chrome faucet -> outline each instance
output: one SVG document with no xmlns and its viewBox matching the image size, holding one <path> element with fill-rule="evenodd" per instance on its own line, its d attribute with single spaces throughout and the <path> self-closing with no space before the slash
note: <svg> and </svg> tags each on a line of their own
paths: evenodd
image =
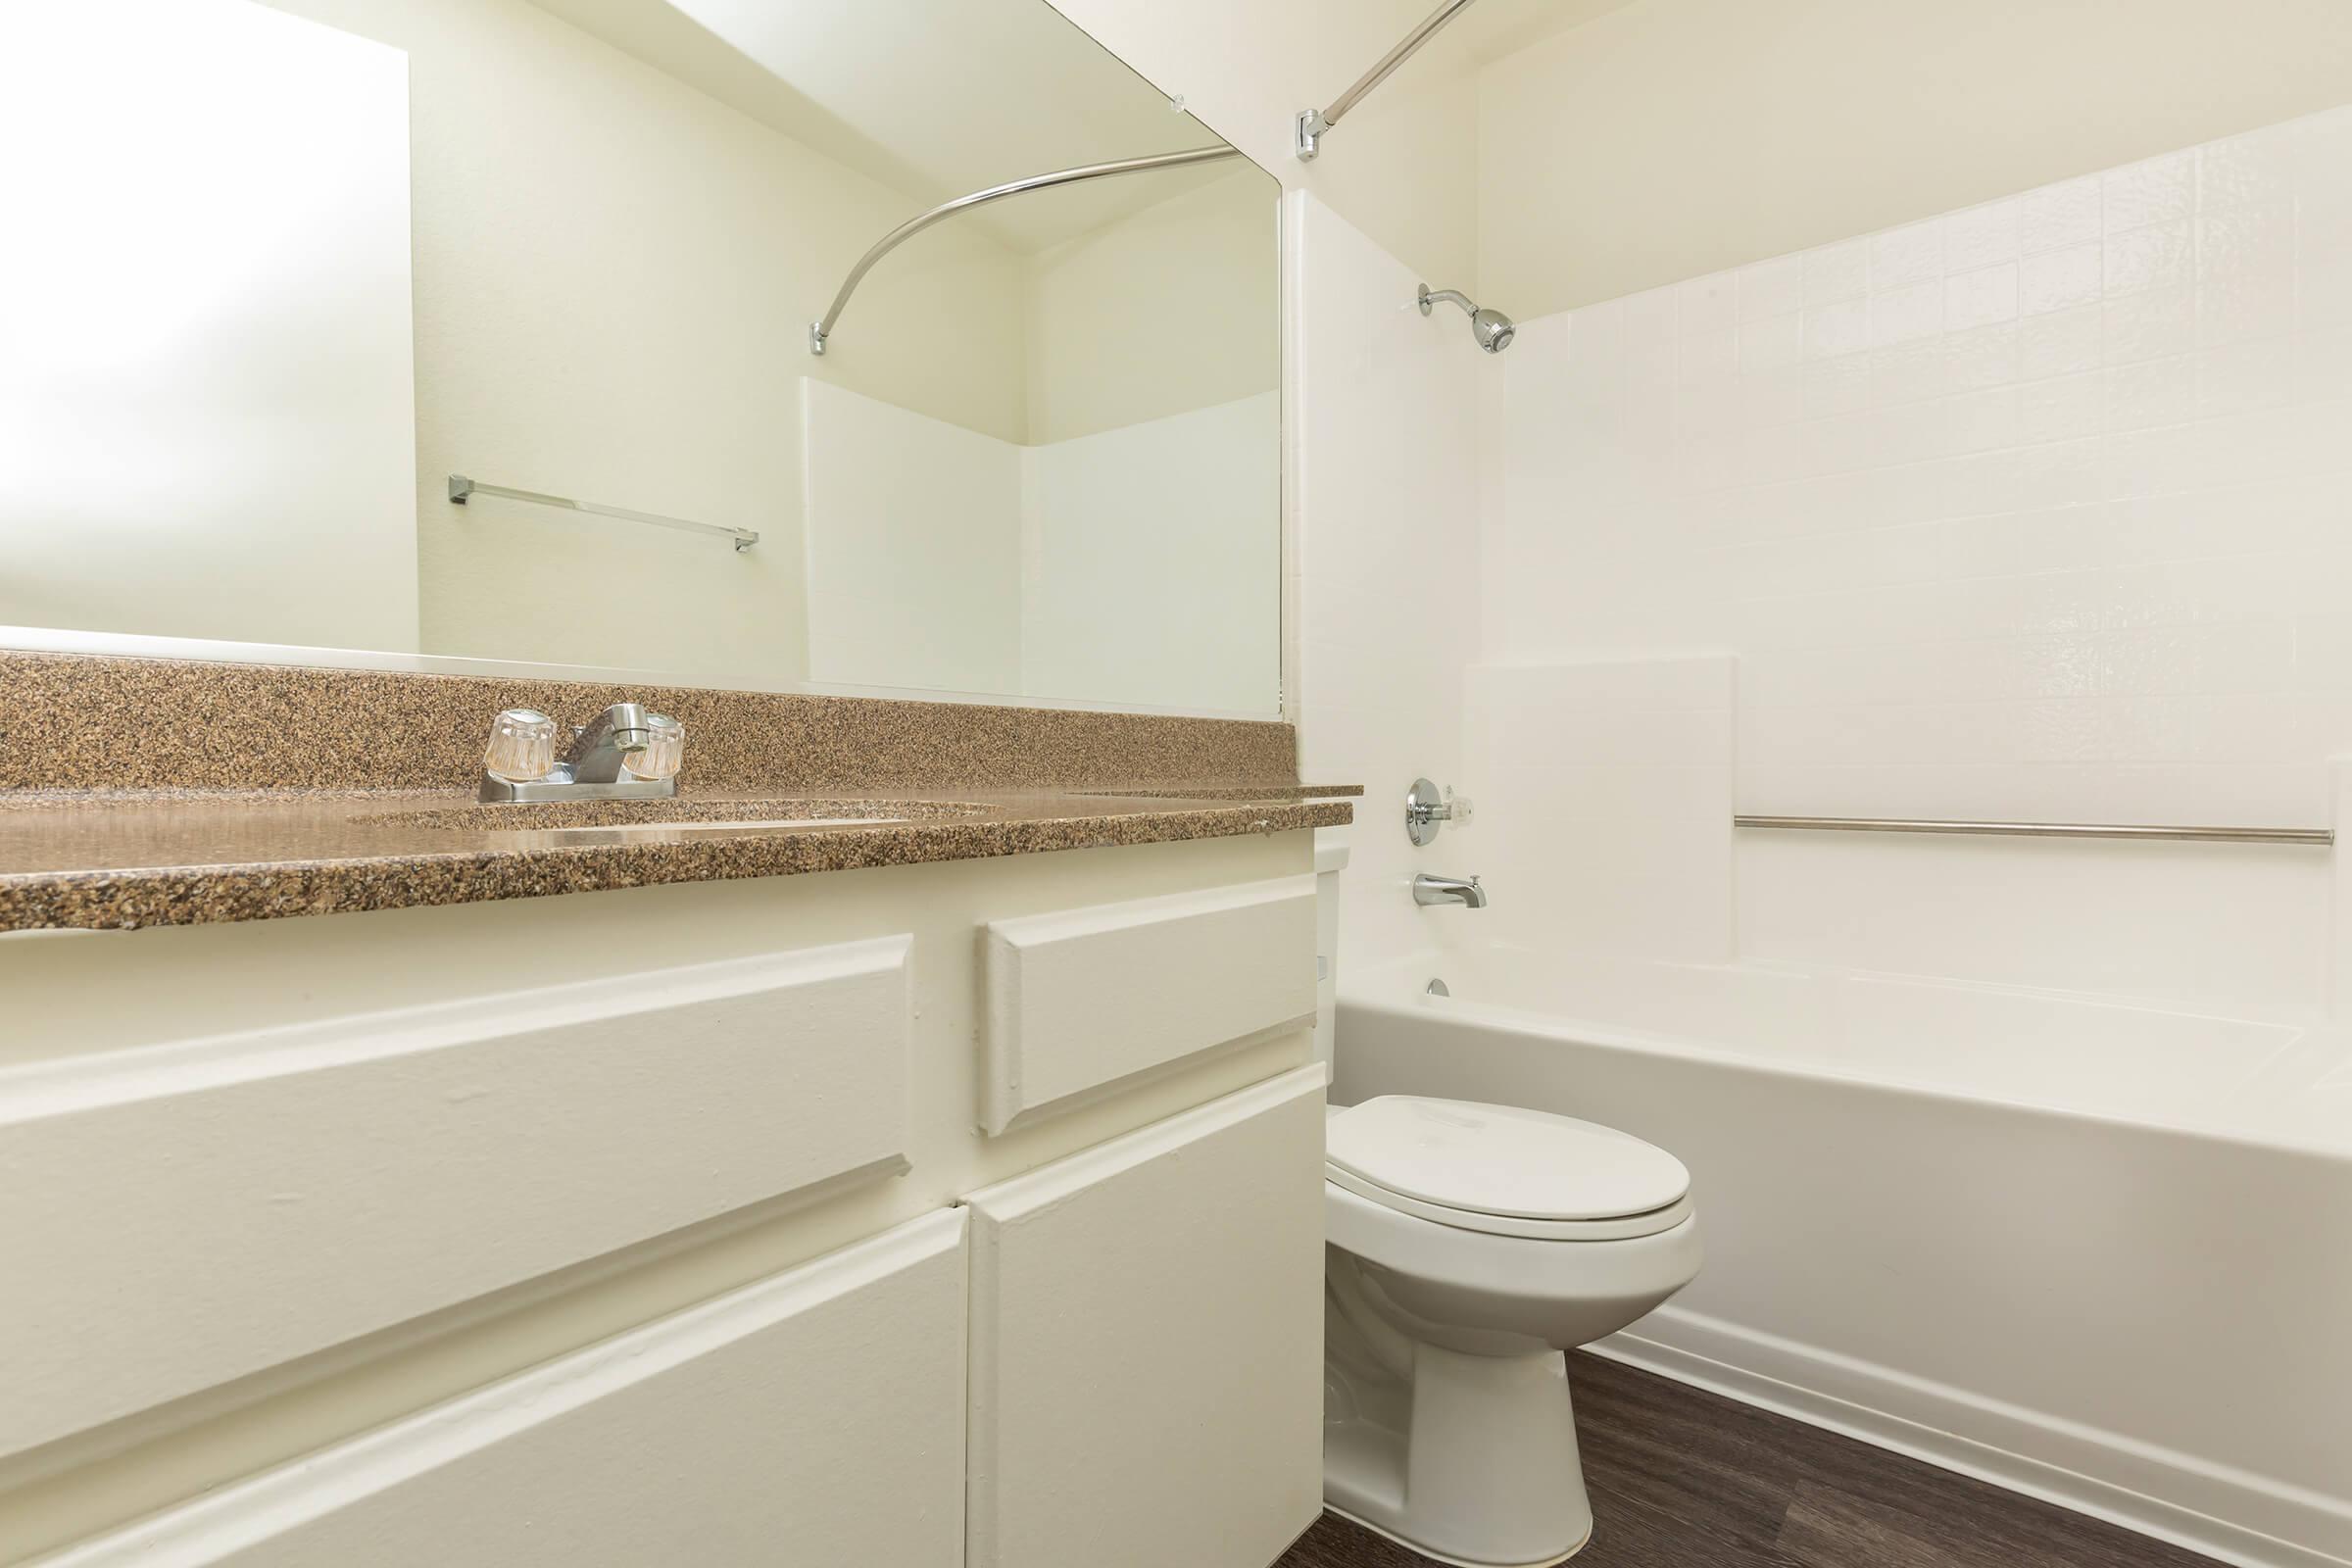
<svg viewBox="0 0 2352 1568">
<path fill-rule="evenodd" d="M 478 800 L 492 803 L 671 798 L 675 796 L 684 741 L 684 726 L 636 703 L 613 704 L 585 726 L 577 728 L 562 761 L 554 759 L 555 721 L 534 710 L 509 710 L 497 715 L 486 751 Z"/>
<path fill-rule="evenodd" d="M 1413 880 L 1412 889 L 1415 905 L 1424 906 L 1458 904 L 1470 908 L 1484 908 L 1489 902 L 1477 876 L 1464 880 L 1451 877 L 1417 873 Z"/>
<path fill-rule="evenodd" d="M 620 780 L 624 763 L 634 757 L 641 756 L 653 738 L 653 716 L 642 705 L 634 703 L 614 704 L 577 731 L 564 760 L 570 782 L 577 784 L 610 784 Z"/>
</svg>

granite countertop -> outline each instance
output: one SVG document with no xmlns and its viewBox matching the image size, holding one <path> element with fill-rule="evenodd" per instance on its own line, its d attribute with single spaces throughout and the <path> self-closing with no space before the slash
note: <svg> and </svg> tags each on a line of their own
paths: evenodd
<svg viewBox="0 0 2352 1568">
<path fill-rule="evenodd" d="M 1022 791 L 868 789 L 856 795 L 815 795 L 788 789 L 689 792 L 670 802 L 482 806 L 457 791 L 330 789 L 0 792 L 0 931 L 138 928 L 467 903 L 673 883 L 735 879 L 1286 831 L 1350 822 L 1356 786 L 1200 782 Z"/>
</svg>

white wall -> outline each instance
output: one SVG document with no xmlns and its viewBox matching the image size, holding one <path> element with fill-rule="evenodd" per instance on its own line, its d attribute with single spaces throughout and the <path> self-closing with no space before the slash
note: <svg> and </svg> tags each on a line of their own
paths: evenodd
<svg viewBox="0 0 2352 1568">
<path fill-rule="evenodd" d="M 0 161 L 14 232 L 0 248 L 0 624 L 411 650 L 418 647 L 410 306 L 408 68 L 401 53 L 238 0 L 28 0 L 0 9 Z"/>
<path fill-rule="evenodd" d="M 1056 442 L 1277 391 L 1281 378 L 1279 184 L 1259 169 L 1225 165 L 1212 180 L 1028 257 L 1025 270 L 1027 441 Z M 1280 410 L 1268 403 L 1266 435 L 1274 440 Z"/>
<path fill-rule="evenodd" d="M 1739 657 L 1736 808 L 1761 813 L 2327 826 L 2332 809 L 2326 759 L 2352 740 L 2352 110 L 2334 113 L 1528 324 L 1507 358 L 1498 519 L 1486 543 L 1490 661 L 1526 663 L 1618 649 L 1726 648 Z M 1739 947 L 1744 955 L 2273 1008 L 2314 1008 L 2328 1001 L 2328 875 L 2326 855 L 2295 849 L 1850 840 L 1752 832 L 1738 851 Z M 1705 922 L 1720 884 L 1698 875 L 1690 906 Z"/>
<path fill-rule="evenodd" d="M 1275 6 L 1256 0 L 1196 0 L 1177 6 L 1158 0 L 1049 0 L 1064 15 L 1290 188 L 1311 192 L 1377 243 L 1444 286 L 1472 287 L 1476 267 L 1478 127 L 1473 75 L 1450 51 L 1446 37 L 1402 69 L 1348 118 L 1312 164 L 1292 157 L 1292 119 L 1298 110 L 1328 104 L 1429 13 L 1422 0 L 1298 0 Z"/>
<path fill-rule="evenodd" d="M 931 233 L 866 281 L 824 361 L 808 355 L 805 331 L 860 252 L 919 205 L 522 0 L 272 0 L 278 6 L 406 50 L 411 60 L 415 204 L 416 489 L 425 650 L 436 653 L 660 669 L 726 685 L 788 683 L 806 676 L 796 390 L 804 374 L 890 398 L 928 416 L 1015 440 L 1024 427 L 1020 257 L 968 229 Z M 723 543 L 484 498 L 460 510 L 444 498 L 447 473 L 761 531 L 761 544 L 740 557 Z"/>
<path fill-rule="evenodd" d="M 1295 551 L 1292 591 L 1298 633 L 1297 708 L 1302 776 L 1313 782 L 1361 782 L 1368 791 L 1347 835 L 1352 860 L 1343 877 L 1342 962 L 1356 966 L 1470 932 L 1467 910 L 1416 908 L 1408 892 L 1415 871 L 1477 874 L 1473 841 L 1450 829 L 1431 849 L 1412 849 L 1401 827 L 1401 799 L 1417 774 L 1444 785 L 1462 780 L 1461 669 L 1479 651 L 1476 428 L 1481 373 L 1494 369 L 1457 319 L 1420 317 L 1414 303 L 1415 273 L 1310 195 L 1295 192 L 1285 200 L 1290 253 Z"/>
<path fill-rule="evenodd" d="M 1835 240 L 2325 109 L 2352 98 L 2352 8 L 2323 0 L 1641 0 L 1494 65 L 1478 84 L 1480 283 L 1514 313 L 1540 316 Z"/>
</svg>

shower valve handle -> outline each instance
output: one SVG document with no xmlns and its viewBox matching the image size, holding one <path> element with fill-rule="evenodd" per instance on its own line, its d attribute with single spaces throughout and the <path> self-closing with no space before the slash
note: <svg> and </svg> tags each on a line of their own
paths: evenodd
<svg viewBox="0 0 2352 1568">
<path fill-rule="evenodd" d="M 1455 796 L 1449 788 L 1442 792 L 1431 780 L 1424 777 L 1415 780 L 1408 793 L 1405 809 L 1408 838 L 1416 847 L 1425 847 L 1435 841 L 1442 823 L 1449 822 L 1467 826 L 1473 816 L 1473 804 L 1468 798 Z"/>
</svg>

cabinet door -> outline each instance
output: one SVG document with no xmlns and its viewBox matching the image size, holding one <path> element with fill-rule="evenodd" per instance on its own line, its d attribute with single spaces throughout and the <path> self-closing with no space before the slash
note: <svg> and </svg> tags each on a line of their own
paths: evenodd
<svg viewBox="0 0 2352 1568">
<path fill-rule="evenodd" d="M 1324 1070 L 1318 1063 L 1296 1070 L 972 1196 L 968 1565 L 983 1568 L 1263 1568 L 1314 1520 L 1321 1506 L 1322 1156 Z"/>
<path fill-rule="evenodd" d="M 59 1554 L 49 1568 L 958 1568 L 962 1560 L 965 1285 L 964 1214 L 951 1209 L 916 1221 Z"/>
</svg>

